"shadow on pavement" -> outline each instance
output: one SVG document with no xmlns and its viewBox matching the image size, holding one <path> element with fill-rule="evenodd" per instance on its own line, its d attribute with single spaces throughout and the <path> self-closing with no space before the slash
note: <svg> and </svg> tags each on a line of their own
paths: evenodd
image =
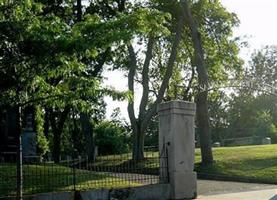
<svg viewBox="0 0 277 200">
<path fill-rule="evenodd" d="M 277 195 L 274 196 L 269 199 L 270 200 L 277 200 Z"/>
</svg>

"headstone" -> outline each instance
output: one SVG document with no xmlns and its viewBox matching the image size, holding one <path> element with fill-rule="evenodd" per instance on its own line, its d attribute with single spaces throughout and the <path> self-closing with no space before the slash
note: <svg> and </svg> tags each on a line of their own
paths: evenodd
<svg viewBox="0 0 277 200">
<path fill-rule="evenodd" d="M 262 143 L 264 145 L 272 144 L 271 143 L 271 138 L 267 137 L 265 138 L 263 138 Z"/>
<path fill-rule="evenodd" d="M 213 145 L 213 147 L 220 147 L 221 146 L 220 142 L 215 142 Z"/>
<path fill-rule="evenodd" d="M 166 148 L 168 152 L 168 163 L 169 181 L 171 188 L 171 199 L 194 199 L 197 195 L 197 182 L 196 184 L 197 177 L 194 171 L 195 142 L 195 132 L 194 119 L 196 108 L 195 103 L 180 101 L 173 101 L 169 102 L 163 103 L 158 106 L 159 124 L 159 149 L 162 153 Z"/>
<path fill-rule="evenodd" d="M 98 155 L 98 146 L 95 146 L 94 149 L 94 154 L 93 158 L 95 161 Z"/>
<path fill-rule="evenodd" d="M 36 152 L 37 146 L 37 142 L 36 133 L 34 132 L 23 132 L 22 137 L 22 152 L 24 157 L 32 157 L 37 156 L 37 150 Z"/>
<path fill-rule="evenodd" d="M 72 160 L 72 157 L 68 155 L 66 157 L 67 162 L 68 161 Z"/>
<path fill-rule="evenodd" d="M 33 116 L 32 114 L 28 114 L 26 118 L 26 125 L 23 133 L 22 134 L 22 150 L 23 158 L 26 160 L 35 160 L 37 155 L 37 136 L 36 132 L 34 132 Z"/>
<path fill-rule="evenodd" d="M 49 152 L 47 154 L 47 161 L 52 161 L 52 154 L 53 153 Z"/>
</svg>

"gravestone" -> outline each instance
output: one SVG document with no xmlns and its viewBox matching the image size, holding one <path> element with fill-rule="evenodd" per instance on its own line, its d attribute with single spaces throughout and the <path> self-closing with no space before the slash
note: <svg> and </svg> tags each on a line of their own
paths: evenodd
<svg viewBox="0 0 277 200">
<path fill-rule="evenodd" d="M 267 137 L 262 139 L 262 144 L 264 145 L 271 144 L 271 138 Z"/>
<path fill-rule="evenodd" d="M 213 142 L 213 147 L 221 147 L 221 146 L 220 142 L 215 142 L 214 144 Z"/>
<path fill-rule="evenodd" d="M 33 114 L 28 114 L 26 118 L 26 125 L 23 133 L 22 134 L 22 149 L 23 159 L 25 156 L 25 160 L 32 160 L 36 158 L 37 154 L 37 135 L 35 131 L 34 132 Z"/>
</svg>

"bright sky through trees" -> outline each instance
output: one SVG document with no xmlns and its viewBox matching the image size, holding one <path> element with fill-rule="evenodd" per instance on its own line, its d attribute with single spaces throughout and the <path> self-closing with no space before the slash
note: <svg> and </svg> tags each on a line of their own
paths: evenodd
<svg viewBox="0 0 277 200">
<path fill-rule="evenodd" d="M 240 26 L 234 30 L 234 37 L 241 36 L 241 37 L 245 36 L 249 44 L 249 48 L 242 49 L 240 54 L 242 58 L 244 58 L 246 62 L 253 51 L 267 45 L 277 45 L 277 0 L 221 0 L 222 4 L 228 9 L 226 10 L 233 12 L 237 14 L 240 21 Z M 113 72 L 110 71 L 105 73 L 106 80 L 105 84 L 113 87 L 119 90 L 127 90 L 127 80 L 121 73 L 117 71 Z M 121 112 L 126 119 L 128 119 L 127 114 L 127 103 L 125 102 L 112 101 L 112 98 L 106 98 L 107 106 L 107 111 L 106 116 L 109 118 L 112 112 L 116 107 L 120 107 Z"/>
<path fill-rule="evenodd" d="M 275 0 L 221 0 L 222 3 L 228 10 L 237 14 L 240 21 L 240 26 L 234 30 L 235 36 L 241 36 L 245 35 L 248 36 L 249 48 L 247 51 L 250 53 L 255 49 L 261 48 L 262 46 L 269 45 L 277 45 L 277 1 Z M 250 54 L 241 56 L 248 58 Z M 241 52 L 245 54 L 245 51 Z"/>
</svg>

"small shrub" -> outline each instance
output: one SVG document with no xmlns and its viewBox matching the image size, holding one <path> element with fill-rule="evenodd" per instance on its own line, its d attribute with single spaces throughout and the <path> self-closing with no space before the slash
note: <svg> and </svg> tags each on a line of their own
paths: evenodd
<svg viewBox="0 0 277 200">
<path fill-rule="evenodd" d="M 95 142 L 97 147 L 98 145 L 99 153 L 103 155 L 114 154 L 118 154 L 125 153 L 129 151 L 128 143 L 127 140 L 128 140 L 126 132 L 123 127 L 119 126 L 112 122 L 106 121 L 102 121 L 95 129 Z"/>
</svg>

